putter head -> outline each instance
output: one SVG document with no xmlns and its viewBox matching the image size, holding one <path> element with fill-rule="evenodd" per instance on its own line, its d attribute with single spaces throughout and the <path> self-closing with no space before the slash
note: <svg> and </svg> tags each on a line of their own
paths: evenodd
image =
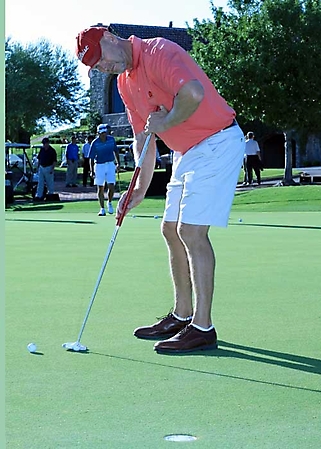
<svg viewBox="0 0 321 449">
<path fill-rule="evenodd" d="M 81 345 L 79 341 L 75 341 L 77 342 L 68 342 L 63 344 L 62 347 L 66 349 L 67 350 L 77 352 L 87 352 L 88 350 L 87 346 Z"/>
</svg>

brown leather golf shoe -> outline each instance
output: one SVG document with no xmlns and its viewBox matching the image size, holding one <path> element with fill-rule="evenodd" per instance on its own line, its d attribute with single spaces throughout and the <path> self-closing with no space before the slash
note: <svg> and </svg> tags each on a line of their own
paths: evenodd
<svg viewBox="0 0 321 449">
<path fill-rule="evenodd" d="M 153 325 L 150 326 L 140 327 L 134 330 L 134 334 L 137 338 L 146 339 L 156 339 L 169 338 L 175 335 L 180 331 L 186 327 L 191 321 L 191 319 L 184 321 L 179 320 L 174 317 L 172 313 L 169 314 Z"/>
<path fill-rule="evenodd" d="M 197 351 L 210 350 L 217 349 L 217 335 L 215 329 L 208 331 L 202 331 L 196 328 L 191 324 L 182 329 L 178 334 L 167 340 L 159 342 L 154 345 L 154 350 L 160 353 L 173 354 L 190 352 Z"/>
</svg>

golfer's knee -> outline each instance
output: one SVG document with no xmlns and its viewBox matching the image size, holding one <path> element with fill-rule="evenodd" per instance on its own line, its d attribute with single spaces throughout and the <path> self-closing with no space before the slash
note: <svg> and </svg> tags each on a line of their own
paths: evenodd
<svg viewBox="0 0 321 449">
<path fill-rule="evenodd" d="M 192 225 L 181 223 L 180 224 L 177 229 L 179 237 L 184 244 L 187 248 L 191 248 L 194 246 L 200 246 L 204 240 L 207 240 L 207 227 L 205 226 Z"/>
<path fill-rule="evenodd" d="M 161 231 L 163 236 L 167 242 L 174 242 L 175 240 L 179 240 L 179 237 L 177 231 L 177 223 L 175 222 L 168 222 L 164 221 L 162 222 Z"/>
</svg>

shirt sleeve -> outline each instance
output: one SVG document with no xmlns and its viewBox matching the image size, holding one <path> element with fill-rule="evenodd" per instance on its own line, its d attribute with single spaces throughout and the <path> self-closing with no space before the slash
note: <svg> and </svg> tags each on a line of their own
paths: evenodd
<svg viewBox="0 0 321 449">
<path fill-rule="evenodd" d="M 94 159 L 96 154 L 95 153 L 95 145 L 93 141 L 90 146 L 90 150 L 88 156 L 90 159 Z"/>
<path fill-rule="evenodd" d="M 51 146 L 52 150 L 53 158 L 53 162 L 57 162 L 57 154 L 56 150 L 52 147 Z"/>
<path fill-rule="evenodd" d="M 148 66 L 148 75 L 157 85 L 162 87 L 167 92 L 174 96 L 176 96 L 180 89 L 188 82 L 196 78 L 194 74 L 188 68 L 190 61 L 189 62 L 190 57 L 179 45 L 167 40 L 161 40 L 157 46 L 155 51 L 151 59 L 151 63 Z"/>
</svg>

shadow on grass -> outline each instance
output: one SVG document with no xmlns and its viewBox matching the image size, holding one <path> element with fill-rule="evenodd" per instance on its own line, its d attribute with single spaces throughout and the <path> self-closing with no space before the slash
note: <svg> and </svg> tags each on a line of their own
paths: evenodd
<svg viewBox="0 0 321 449">
<path fill-rule="evenodd" d="M 158 357 L 174 357 L 190 356 L 215 357 L 234 358 L 247 360 L 253 362 L 263 363 L 269 365 L 280 366 L 286 368 L 314 374 L 321 374 L 321 360 L 308 357 L 274 351 L 235 344 L 223 341 L 218 341 L 219 349 L 208 351 L 195 351 L 191 353 L 185 353 L 167 355 L 163 354 Z M 220 373 L 218 372 L 195 369 L 176 366 L 165 363 L 159 363 L 136 359 L 129 357 L 117 356 L 109 354 L 104 354 L 96 352 L 90 352 L 90 354 L 116 359 L 150 365 L 167 367 L 173 369 L 197 373 L 210 375 L 218 377 L 227 378 L 249 382 L 286 388 L 321 393 L 321 389 L 314 389 L 276 382 L 272 382 L 245 377 Z"/>
<path fill-rule="evenodd" d="M 57 204 L 53 203 L 41 204 L 42 205 L 31 203 L 29 203 L 23 206 L 19 205 L 15 205 L 11 207 L 6 209 L 6 210 L 14 212 L 18 211 L 21 212 L 27 211 L 25 212 L 34 211 L 57 211 L 61 210 L 64 206 L 63 204 Z"/>
<path fill-rule="evenodd" d="M 96 224 L 96 223 L 92 221 L 80 220 L 66 220 L 56 219 L 58 220 L 50 219 L 34 219 L 6 218 L 5 221 L 13 221 L 18 222 L 16 221 L 27 222 L 35 222 L 54 223 L 60 223 L 83 224 Z"/>
<path fill-rule="evenodd" d="M 251 223 L 247 223 L 241 222 L 243 223 L 229 223 L 229 227 L 231 225 L 245 226 L 260 227 L 282 228 L 299 229 L 306 229 L 321 230 L 321 226 L 317 226 L 299 225 L 291 225 L 271 224 L 263 224 Z"/>
</svg>

